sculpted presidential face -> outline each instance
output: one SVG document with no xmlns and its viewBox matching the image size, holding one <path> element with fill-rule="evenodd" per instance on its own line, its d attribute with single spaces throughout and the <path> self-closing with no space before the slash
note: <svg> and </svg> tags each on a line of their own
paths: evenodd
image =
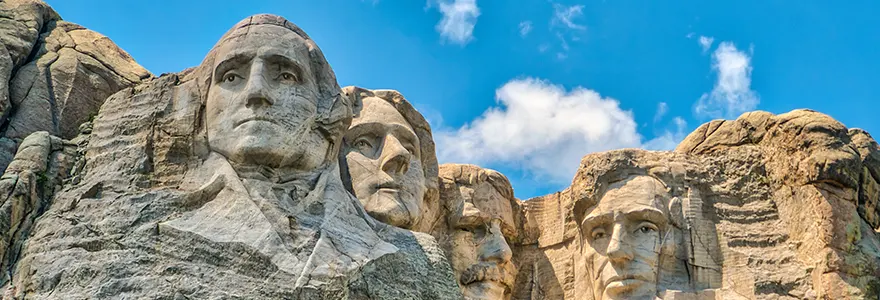
<svg viewBox="0 0 880 300">
<path fill-rule="evenodd" d="M 515 238 L 517 234 L 511 200 L 512 194 L 504 195 L 491 183 L 485 180 L 473 183 L 460 183 L 451 187 L 459 190 L 454 193 L 444 192 L 444 195 L 456 195 L 455 199 L 443 199 L 452 202 L 450 214 L 447 219 L 449 225 L 448 238 L 444 245 L 453 269 L 459 280 L 459 284 L 466 299 L 509 299 L 517 271 L 511 260 L 513 255 L 509 241 Z"/>
<path fill-rule="evenodd" d="M 344 136 L 343 151 L 351 179 L 354 194 L 361 202 L 369 214 L 378 220 L 401 228 L 410 228 L 419 220 L 426 190 L 426 179 L 421 160 L 420 140 L 413 128 L 395 107 L 386 100 L 376 97 L 367 97 L 363 100 L 363 107 L 359 116 L 353 119 L 351 126 Z"/>
<path fill-rule="evenodd" d="M 583 249 L 587 264 L 587 273 L 592 284 L 594 299 L 652 299 L 656 298 L 660 254 L 662 246 L 661 236 L 667 231 L 668 213 L 664 202 L 669 199 L 664 185 L 652 177 L 646 176 L 634 176 L 610 185 L 608 189 L 596 205 L 588 209 L 581 225 L 585 245 Z"/>
<path fill-rule="evenodd" d="M 208 140 L 212 150 L 223 155 L 232 162 L 278 168 L 288 168 L 304 170 L 313 169 L 324 161 L 330 143 L 312 129 L 315 125 L 317 110 L 318 88 L 310 69 L 308 48 L 303 38 L 288 29 L 272 25 L 249 26 L 248 33 L 225 41 L 217 46 L 206 104 L 206 120 Z"/>
</svg>

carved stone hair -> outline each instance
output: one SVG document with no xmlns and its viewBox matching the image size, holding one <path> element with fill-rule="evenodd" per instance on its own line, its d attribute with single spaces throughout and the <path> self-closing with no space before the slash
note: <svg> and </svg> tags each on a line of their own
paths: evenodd
<svg viewBox="0 0 880 300">
<path fill-rule="evenodd" d="M 342 135 L 349 126 L 353 115 L 354 105 L 345 97 L 341 96 L 341 90 L 337 82 L 335 75 L 318 46 L 301 28 L 282 17 L 269 14 L 257 14 L 244 19 L 227 31 L 209 52 L 196 71 L 197 84 L 202 105 L 207 101 L 207 97 L 213 78 L 213 69 L 218 49 L 225 43 L 247 35 L 251 26 L 276 26 L 289 30 L 303 39 L 309 54 L 309 63 L 313 78 L 318 90 L 316 102 L 317 108 L 317 129 L 322 131 L 333 146 L 331 148 L 331 153 L 337 153 Z"/>
<path fill-rule="evenodd" d="M 443 168 L 443 173 L 440 174 L 441 180 L 460 185 L 472 186 L 484 182 L 488 183 L 505 198 L 517 201 L 514 197 L 512 186 L 507 177 L 497 171 L 490 169 L 486 169 L 475 165 L 465 164 L 454 164 Z M 449 166 L 454 168 L 449 168 Z"/>
</svg>

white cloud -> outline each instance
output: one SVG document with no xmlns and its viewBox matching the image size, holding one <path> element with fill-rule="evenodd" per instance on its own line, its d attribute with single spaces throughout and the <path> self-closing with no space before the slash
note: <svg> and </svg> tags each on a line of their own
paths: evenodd
<svg viewBox="0 0 880 300">
<path fill-rule="evenodd" d="M 668 104 L 664 102 L 663 102 L 658 103 L 658 104 L 656 113 L 654 117 L 654 121 L 655 123 L 659 121 L 664 117 L 668 110 Z"/>
<path fill-rule="evenodd" d="M 557 25 L 561 25 L 568 28 L 572 29 L 583 30 L 587 28 L 582 25 L 574 23 L 574 19 L 583 15 L 582 11 L 584 7 L 583 5 L 575 5 L 566 7 L 565 5 L 554 3 L 554 8 L 555 12 L 552 20 L 552 24 Z"/>
<path fill-rule="evenodd" d="M 588 153 L 628 147 L 640 147 L 642 138 L 637 131 L 637 125 L 631 112 L 621 109 L 617 100 L 602 97 L 595 91 L 580 87 L 569 90 L 544 80 L 532 78 L 510 80 L 496 91 L 497 106 L 487 110 L 479 117 L 458 129 L 438 129 L 435 134 L 440 161 L 474 163 L 488 166 L 501 164 L 518 167 L 538 178 L 546 178 L 554 182 L 563 183 L 570 181 L 579 164 L 581 158 Z"/>
<path fill-rule="evenodd" d="M 701 46 L 704 53 L 708 51 L 711 47 L 714 41 L 714 38 L 712 37 L 700 36 L 698 41 Z"/>
<path fill-rule="evenodd" d="M 443 16 L 440 22 L 436 25 L 436 29 L 440 34 L 443 40 L 461 45 L 465 45 L 473 40 L 473 31 L 480 12 L 475 0 L 437 0 L 440 12 Z"/>
<path fill-rule="evenodd" d="M 712 91 L 701 96 L 695 107 L 695 113 L 701 117 L 722 118 L 733 118 L 746 111 L 754 110 L 760 101 L 756 92 L 750 88 L 752 71 L 751 54 L 738 50 L 732 42 L 721 42 L 712 55 L 712 70 L 717 73 L 717 81 Z"/>
<path fill-rule="evenodd" d="M 519 23 L 519 29 L 521 37 L 525 37 L 531 32 L 532 28 L 532 22 L 530 21 L 523 21 Z"/>
<path fill-rule="evenodd" d="M 665 130 L 654 138 L 644 143 L 641 147 L 648 150 L 667 151 L 673 150 L 686 136 L 687 123 L 682 117 L 674 117 L 672 123 L 674 131 L 668 130 L 670 129 Z"/>
</svg>

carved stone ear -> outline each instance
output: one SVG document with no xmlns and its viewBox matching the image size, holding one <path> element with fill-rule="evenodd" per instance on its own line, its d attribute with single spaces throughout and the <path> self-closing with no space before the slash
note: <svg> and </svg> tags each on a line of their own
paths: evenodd
<svg viewBox="0 0 880 300">
<path fill-rule="evenodd" d="M 674 226 L 678 228 L 683 229 L 684 221 L 684 213 L 682 207 L 682 200 L 678 197 L 674 197 L 670 200 L 668 209 L 669 211 L 669 215 L 670 221 Z"/>
</svg>

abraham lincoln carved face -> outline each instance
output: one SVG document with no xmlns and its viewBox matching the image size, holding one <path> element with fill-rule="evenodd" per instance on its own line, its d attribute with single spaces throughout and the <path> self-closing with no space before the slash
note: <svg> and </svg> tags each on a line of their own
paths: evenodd
<svg viewBox="0 0 880 300">
<path fill-rule="evenodd" d="M 634 176 L 612 183 L 596 205 L 588 209 L 581 224 L 581 228 L 585 244 L 583 249 L 587 264 L 587 273 L 592 284 L 594 299 L 655 299 L 657 292 L 658 272 L 662 246 L 662 235 L 667 231 L 668 213 L 666 206 L 669 196 L 664 185 L 655 178 L 648 176 Z"/>
</svg>

